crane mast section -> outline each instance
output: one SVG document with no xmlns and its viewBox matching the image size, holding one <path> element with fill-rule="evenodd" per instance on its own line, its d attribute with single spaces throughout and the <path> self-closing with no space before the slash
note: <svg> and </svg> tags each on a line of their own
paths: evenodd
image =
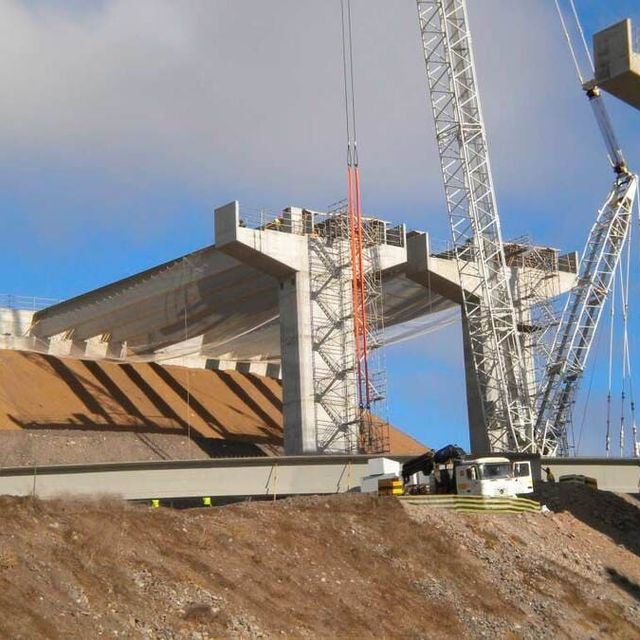
<svg viewBox="0 0 640 640">
<path fill-rule="evenodd" d="M 544 455 L 569 455 L 568 432 L 575 395 L 591 349 L 598 324 L 609 293 L 619 260 L 628 237 L 632 216 L 632 210 L 637 190 L 637 176 L 624 172 L 618 176 L 608 197 L 598 214 L 581 257 L 577 284 L 566 303 L 552 349 L 552 357 L 539 386 L 536 427 L 535 432 L 538 451 Z"/>
<path fill-rule="evenodd" d="M 490 448 L 494 450 L 525 450 L 532 446 L 532 424 L 519 337 L 507 275 L 484 130 L 477 91 L 465 6 L 461 0 L 436 1 L 418 2 L 420 24 L 447 203 L 454 242 L 470 344 L 482 401 L 483 416 L 489 437 Z"/>
<path fill-rule="evenodd" d="M 417 6 L 438 148 L 463 300 L 463 307 L 480 395 L 489 448 L 494 451 L 524 451 L 533 449 L 533 420 L 521 345 L 509 282 L 492 179 L 486 138 L 476 81 L 466 8 L 463 0 L 417 0 Z"/>
</svg>

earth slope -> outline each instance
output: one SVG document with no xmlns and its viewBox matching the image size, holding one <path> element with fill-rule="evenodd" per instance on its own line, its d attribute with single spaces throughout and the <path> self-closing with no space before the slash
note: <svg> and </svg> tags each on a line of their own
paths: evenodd
<svg viewBox="0 0 640 640">
<path fill-rule="evenodd" d="M 635 499 L 591 491 L 581 486 L 548 489 L 543 499 L 558 511 L 545 514 L 497 515 L 460 514 L 421 507 L 404 507 L 395 499 L 357 495 L 284 499 L 276 502 L 250 502 L 224 507 L 181 511 L 129 505 L 107 499 L 91 503 L 62 500 L 47 502 L 0 497 L 0 638 L 185 638 L 189 640 L 224 637 L 257 638 L 291 637 L 416 638 L 441 637 L 502 638 L 640 638 L 640 503 Z"/>
</svg>

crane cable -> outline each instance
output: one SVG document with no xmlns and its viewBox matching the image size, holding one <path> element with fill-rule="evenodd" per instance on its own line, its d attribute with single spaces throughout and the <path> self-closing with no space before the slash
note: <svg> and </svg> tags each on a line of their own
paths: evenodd
<svg viewBox="0 0 640 640">
<path fill-rule="evenodd" d="M 601 345 L 603 341 L 601 340 L 602 334 L 598 333 L 595 344 L 594 355 L 594 365 L 591 370 L 590 380 L 584 405 L 583 410 L 578 437 L 578 439 L 575 445 L 575 454 L 578 455 L 580 454 L 582 438 L 588 410 L 589 409 L 596 369 L 595 363 L 597 363 L 599 358 Z"/>
<path fill-rule="evenodd" d="M 587 60 L 588 60 L 591 71 L 594 72 L 595 68 L 594 64 L 585 35 L 584 31 L 575 6 L 574 0 L 569 0 L 578 31 L 579 31 L 584 48 Z"/>
<path fill-rule="evenodd" d="M 559 0 L 555 0 L 555 4 L 565 38 L 567 42 L 581 86 L 585 85 L 585 79 L 582 72 L 577 53 L 572 41 L 568 26 L 561 9 Z M 587 58 L 591 67 L 590 72 L 594 69 L 593 61 L 590 54 L 582 26 L 573 0 L 570 0 L 573 15 L 585 49 Z"/>
<path fill-rule="evenodd" d="M 625 268 L 624 279 L 622 265 L 619 271 L 619 275 L 621 286 L 621 290 L 623 321 L 623 354 L 622 373 L 621 396 L 621 418 L 619 440 L 620 452 L 620 456 L 624 457 L 625 439 L 625 408 L 626 390 L 628 385 L 630 407 L 631 413 L 634 454 L 636 447 L 635 406 L 633 394 L 632 376 L 628 327 L 629 305 L 630 272 L 631 256 L 631 241 L 632 225 L 630 225 L 628 242 L 626 254 L 626 263 Z"/>
<path fill-rule="evenodd" d="M 341 23 L 345 112 L 347 131 L 347 209 L 349 230 L 351 265 L 353 274 L 352 279 L 352 293 L 356 366 L 360 410 L 371 408 L 371 392 L 369 380 L 367 312 L 367 294 L 365 280 L 364 251 L 359 163 L 357 143 L 357 133 L 353 52 L 351 0 L 341 0 Z"/>
<path fill-rule="evenodd" d="M 610 456 L 611 430 L 611 412 L 612 390 L 613 353 L 614 328 L 615 314 L 615 277 L 612 283 L 612 288 L 610 302 L 610 312 L 609 317 L 610 321 L 609 342 L 608 373 L 608 388 L 607 401 L 606 424 L 605 449 L 606 457 Z"/>
<path fill-rule="evenodd" d="M 638 439 L 638 434 L 635 410 L 635 403 L 633 391 L 633 379 L 631 374 L 630 355 L 629 353 L 629 366 L 630 388 L 630 402 L 632 426 L 632 456 L 640 459 L 640 442 Z M 636 198 L 637 223 L 640 227 L 640 199 Z M 639 230 L 638 237 L 640 242 L 640 228 Z M 629 264 L 630 262 L 630 250 L 629 248 Z M 629 246 L 631 246 L 631 237 L 630 239 Z"/>
</svg>

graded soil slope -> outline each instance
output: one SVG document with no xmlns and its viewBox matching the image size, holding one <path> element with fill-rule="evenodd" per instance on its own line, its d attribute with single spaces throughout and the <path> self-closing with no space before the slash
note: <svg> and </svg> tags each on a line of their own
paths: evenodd
<svg viewBox="0 0 640 640">
<path fill-rule="evenodd" d="M 3 466 L 187 458 L 233 455 L 277 455 L 282 453 L 282 384 L 276 379 L 233 371 L 217 371 L 144 363 L 119 364 L 111 362 L 60 358 L 36 353 L 0 350 L 0 462 Z M 391 453 L 412 455 L 426 451 L 425 447 L 397 429 L 390 427 Z"/>
<path fill-rule="evenodd" d="M 637 544 L 639 502 L 598 493 L 598 505 L 606 506 L 611 528 L 606 534 L 567 511 L 544 514 L 465 514 L 405 506 L 396 499 L 356 495 L 294 498 L 273 502 L 253 502 L 208 509 L 176 511 L 127 505 L 109 501 L 90 503 L 0 498 L 0 637 L 14 639 L 65 638 L 279 638 L 640 638 L 640 559 Z M 565 488 L 552 496 L 559 509 L 570 509 L 574 498 L 588 502 L 588 496 Z"/>
</svg>

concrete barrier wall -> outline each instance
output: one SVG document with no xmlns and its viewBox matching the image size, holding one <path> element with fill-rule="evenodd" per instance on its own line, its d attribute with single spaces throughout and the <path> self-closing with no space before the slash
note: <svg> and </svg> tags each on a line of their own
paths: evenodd
<svg viewBox="0 0 640 640">
<path fill-rule="evenodd" d="M 48 498 L 65 495 L 91 496 L 116 495 L 129 500 L 158 498 L 163 499 L 208 496 L 214 497 L 292 495 L 297 494 L 327 494 L 350 491 L 359 488 L 363 476 L 367 475 L 367 456 L 290 456 L 277 458 L 241 458 L 202 460 L 57 466 L 34 468 L 0 468 L 0 495 L 35 496 Z M 549 466 L 557 479 L 564 474 L 581 474 L 596 478 L 599 489 L 625 493 L 640 493 L 640 461 L 620 459 L 544 459 L 540 461 L 542 468 Z M 409 457 L 393 457 L 402 463 Z"/>
<path fill-rule="evenodd" d="M 247 458 L 177 462 L 127 463 L 107 465 L 70 465 L 34 469 L 24 468 L 8 468 L 0 470 L 0 495 L 35 496 L 45 498 L 67 495 L 87 496 L 116 495 L 129 500 L 141 499 L 213 496 L 261 496 L 347 492 L 359 487 L 362 477 L 367 474 L 367 456 L 345 457 L 321 457 Z"/>
<path fill-rule="evenodd" d="M 640 459 L 602 458 L 568 458 L 564 459 L 554 458 L 542 458 L 540 462 L 543 469 L 549 466 L 557 481 L 561 475 L 579 474 L 595 478 L 598 483 L 598 489 L 626 493 L 640 493 Z M 542 480 L 546 475 L 542 473 Z"/>
</svg>

